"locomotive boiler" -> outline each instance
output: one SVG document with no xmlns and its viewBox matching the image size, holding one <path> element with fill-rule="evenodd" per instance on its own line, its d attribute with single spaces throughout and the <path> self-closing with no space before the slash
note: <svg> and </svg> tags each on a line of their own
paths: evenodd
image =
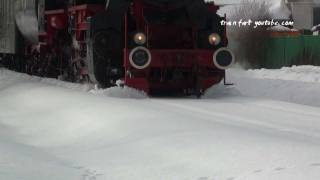
<svg viewBox="0 0 320 180">
<path fill-rule="evenodd" d="M 0 0 L 2 9 L 6 7 L 11 7 L 10 13 L 1 22 L 0 46 L 1 62 L 7 67 L 34 75 L 55 78 L 75 82 L 89 82 L 98 83 L 103 87 L 115 86 L 117 80 L 122 80 L 124 85 L 144 91 L 149 94 L 166 93 L 201 94 L 207 89 L 225 79 L 225 70 L 229 68 L 235 60 L 234 54 L 227 48 L 228 42 L 226 34 L 226 27 L 219 23 L 225 18 L 216 14 L 218 7 L 211 3 L 206 3 L 202 0 L 55 0 L 15 0 L 11 1 Z M 5 21 L 9 22 L 10 26 L 3 27 Z"/>
</svg>

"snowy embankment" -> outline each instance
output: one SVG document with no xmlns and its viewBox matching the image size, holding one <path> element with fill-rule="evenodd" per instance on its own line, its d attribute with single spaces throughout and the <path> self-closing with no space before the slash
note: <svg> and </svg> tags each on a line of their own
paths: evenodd
<svg viewBox="0 0 320 180">
<path fill-rule="evenodd" d="M 29 86 L 36 86 L 34 87 L 40 86 L 47 87 L 45 86 L 54 87 L 58 87 L 76 91 L 84 92 L 88 92 L 91 94 L 119 98 L 133 98 L 137 99 L 146 98 L 147 96 L 146 94 L 140 91 L 131 88 L 123 87 L 125 88 L 115 87 L 107 89 L 99 89 L 95 86 L 90 84 L 79 84 L 66 82 L 54 79 L 36 77 L 10 71 L 3 69 L 2 70 L 0 66 L 0 80 L 1 84 L 0 86 L 0 90 L 10 88 L 10 86 L 15 86 L 23 84 L 23 85 L 28 84 L 32 84 Z"/>
<path fill-rule="evenodd" d="M 229 72 L 230 76 L 230 81 L 235 83 L 234 89 L 239 93 L 245 96 L 254 97 L 264 98 L 268 99 L 279 100 L 294 103 L 316 106 L 320 107 L 320 67 L 310 66 L 295 66 L 290 68 L 286 67 L 279 70 L 270 70 L 266 69 L 258 70 L 253 70 L 245 71 L 237 69 L 233 69 Z"/>
<path fill-rule="evenodd" d="M 266 70 L 245 72 L 232 69 L 230 80 L 237 84 L 233 87 L 225 88 L 221 86 L 213 87 L 202 100 L 194 99 L 159 99 L 147 98 L 143 93 L 130 89 L 115 88 L 106 90 L 98 90 L 91 86 L 66 83 L 54 80 L 31 77 L 0 69 L 0 179 L 9 180 L 154 180 L 168 179 L 173 180 L 311 180 L 320 179 L 320 108 L 271 100 L 279 98 L 278 91 L 285 89 L 271 84 L 281 81 L 289 86 L 286 93 L 299 92 L 291 84 L 304 84 L 306 89 L 319 89 L 316 82 L 306 82 L 293 80 L 284 80 L 282 75 L 272 77 L 274 73 L 280 73 L 283 69 L 270 73 Z"/>
</svg>

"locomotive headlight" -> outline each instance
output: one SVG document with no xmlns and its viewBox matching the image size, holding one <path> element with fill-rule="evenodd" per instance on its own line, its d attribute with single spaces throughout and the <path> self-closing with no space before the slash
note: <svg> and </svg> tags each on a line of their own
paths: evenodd
<svg viewBox="0 0 320 180">
<path fill-rule="evenodd" d="M 130 64 L 135 68 L 141 70 L 146 68 L 150 65 L 152 57 L 150 52 L 147 48 L 143 47 L 137 47 L 131 51 L 129 57 Z"/>
<path fill-rule="evenodd" d="M 225 47 L 224 47 L 215 51 L 214 55 L 213 56 L 213 62 L 214 64 L 218 69 L 225 70 L 229 68 L 234 64 L 235 60 L 235 56 L 233 52 L 229 49 Z"/>
<path fill-rule="evenodd" d="M 215 46 L 220 44 L 221 40 L 221 36 L 220 35 L 216 33 L 212 33 L 209 37 L 209 42 L 211 45 L 215 45 Z"/>
<path fill-rule="evenodd" d="M 134 36 L 134 42 L 139 45 L 141 45 L 145 44 L 147 39 L 145 34 L 143 33 L 136 33 Z"/>
</svg>

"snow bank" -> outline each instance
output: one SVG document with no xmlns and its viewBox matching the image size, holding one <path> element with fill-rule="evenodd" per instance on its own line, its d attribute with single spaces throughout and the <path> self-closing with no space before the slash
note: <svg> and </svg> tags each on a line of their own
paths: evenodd
<svg viewBox="0 0 320 180">
<path fill-rule="evenodd" d="M 114 87 L 106 89 L 93 89 L 89 91 L 91 93 L 96 95 L 100 95 L 109 97 L 122 98 L 130 98 L 139 99 L 143 99 L 148 97 L 147 94 L 142 91 L 137 90 L 129 87 L 123 86 L 125 87 Z"/>
<path fill-rule="evenodd" d="M 0 80 L 2 80 L 2 85 L 1 83 L 0 88 L 4 88 L 9 86 L 12 84 L 16 84 L 20 82 L 29 82 L 40 83 L 58 87 L 61 87 L 74 90 L 83 91 L 89 91 L 93 86 L 88 84 L 84 85 L 83 84 L 71 83 L 63 81 L 57 80 L 58 79 L 43 78 L 35 76 L 31 76 L 26 74 L 20 73 L 18 73 L 4 69 L 5 68 L 0 68 Z"/>
<path fill-rule="evenodd" d="M 300 66 L 284 67 L 280 69 L 267 69 L 253 70 L 249 70 L 247 74 L 254 77 L 254 78 L 265 79 L 272 79 L 285 80 L 296 81 L 305 82 L 316 83 L 320 83 L 320 67 L 318 66 L 311 66 L 305 65 L 307 66 Z"/>
<path fill-rule="evenodd" d="M 236 83 L 234 88 L 244 96 L 255 97 L 278 100 L 301 104 L 316 106 L 320 106 L 320 67 L 312 66 L 294 66 L 292 67 L 285 67 L 281 69 L 270 70 L 266 69 L 254 70 L 245 71 L 240 69 L 231 69 L 228 73 L 229 77 L 229 81 Z"/>
<path fill-rule="evenodd" d="M 101 95 L 109 97 L 122 98 L 133 98 L 138 99 L 147 98 L 148 96 L 143 92 L 127 87 L 114 87 L 106 89 L 101 89 L 96 87 L 98 86 L 91 84 L 85 84 L 71 83 L 58 80 L 57 79 L 43 78 L 15 72 L 9 71 L 3 68 L 0 68 L 0 80 L 5 80 L 0 86 L 0 90 L 9 86 L 12 84 L 16 84 L 20 82 L 27 82 L 25 81 L 36 83 L 45 84 L 51 86 L 60 87 L 78 91 L 83 92 L 88 92 L 97 95 Z"/>
<path fill-rule="evenodd" d="M 225 85 L 221 83 L 208 89 L 202 97 L 204 99 L 208 99 L 212 98 L 217 99 L 229 97 L 241 96 L 241 92 L 237 90 L 235 86 L 225 86 Z"/>
</svg>

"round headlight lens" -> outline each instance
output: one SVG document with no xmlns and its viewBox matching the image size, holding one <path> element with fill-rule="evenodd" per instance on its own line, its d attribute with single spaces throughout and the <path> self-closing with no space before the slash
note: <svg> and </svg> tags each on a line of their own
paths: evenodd
<svg viewBox="0 0 320 180">
<path fill-rule="evenodd" d="M 226 48 L 221 48 L 214 52 L 213 59 L 214 65 L 218 68 L 222 70 L 225 70 L 229 68 L 234 64 L 235 60 L 235 56 L 233 52 L 230 49 Z"/>
<path fill-rule="evenodd" d="M 148 67 L 150 65 L 151 61 L 151 54 L 149 50 L 143 47 L 138 47 L 134 49 L 133 49 L 130 54 L 129 56 L 130 64 L 137 69 L 144 69 Z"/>
<path fill-rule="evenodd" d="M 211 45 L 215 45 L 215 46 L 220 44 L 221 40 L 221 36 L 219 34 L 215 33 L 214 33 L 210 35 L 209 38 L 209 42 Z"/>
<path fill-rule="evenodd" d="M 140 49 L 141 50 L 136 50 L 138 51 L 134 52 L 132 58 L 135 65 L 140 66 L 145 66 L 143 65 L 147 64 L 149 57 L 148 53 L 144 50 Z"/>
<path fill-rule="evenodd" d="M 147 39 L 145 34 L 143 33 L 136 33 L 134 36 L 134 42 L 139 45 L 141 45 L 145 44 Z"/>
</svg>

